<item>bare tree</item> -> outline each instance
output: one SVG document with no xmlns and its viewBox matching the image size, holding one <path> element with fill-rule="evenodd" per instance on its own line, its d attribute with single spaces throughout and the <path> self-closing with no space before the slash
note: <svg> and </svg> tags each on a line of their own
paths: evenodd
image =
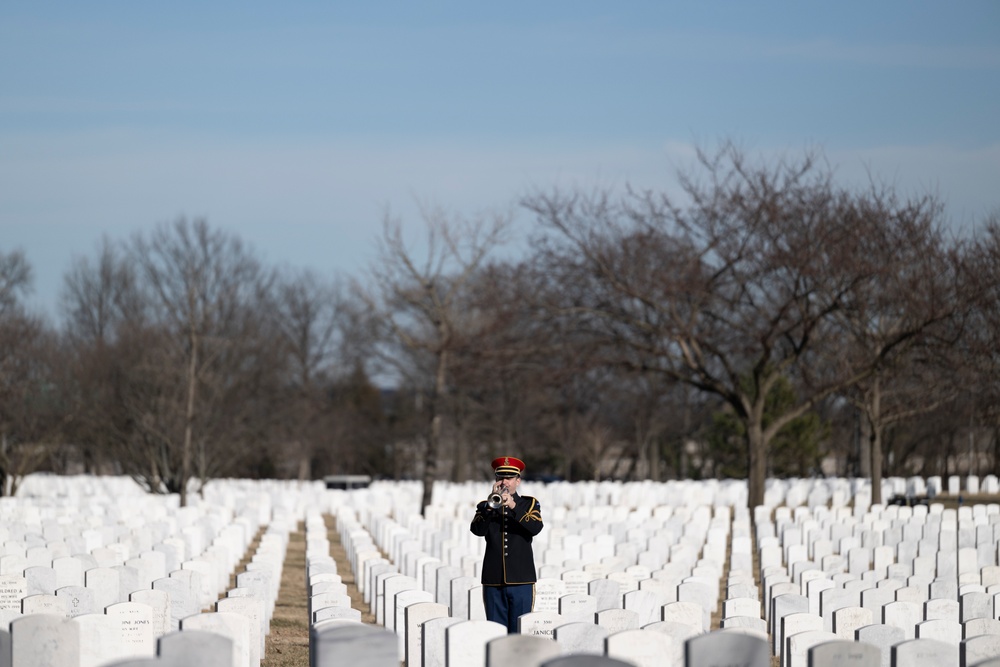
<svg viewBox="0 0 1000 667">
<path fill-rule="evenodd" d="M 22 251 L 18 250 L 5 253 L 0 251 L 0 317 L 21 308 L 20 299 L 31 290 L 32 276 L 31 267 Z"/>
<path fill-rule="evenodd" d="M 219 442 L 207 443 L 206 436 L 224 437 L 224 433 L 207 425 L 213 414 L 207 407 L 210 400 L 222 401 L 231 396 L 230 388 L 260 381 L 267 365 L 254 365 L 267 351 L 259 342 L 259 329 L 267 320 L 261 317 L 261 306 L 271 285 L 271 275 L 237 237 L 209 227 L 206 221 L 180 219 L 173 223 L 160 225 L 147 236 L 137 236 L 131 248 L 148 294 L 152 324 L 165 334 L 157 338 L 164 346 L 147 358 L 148 368 L 167 383 L 146 398 L 154 400 L 140 424 L 150 427 L 146 436 L 162 453 L 169 490 L 180 493 L 182 505 L 187 503 L 187 482 L 197 474 L 203 478 L 225 467 L 232 457 Z M 238 435 L 229 431 L 224 444 L 238 448 Z M 151 416 L 158 410 L 164 410 L 159 420 Z M 255 406 L 245 405 L 244 410 L 253 410 Z"/>
<path fill-rule="evenodd" d="M 946 233 L 940 204 L 932 197 L 900 201 L 892 190 L 874 189 L 855 198 L 845 214 L 855 218 L 859 233 L 851 246 L 853 261 L 842 265 L 847 272 L 865 279 L 841 281 L 850 288 L 839 296 L 841 307 L 834 312 L 835 330 L 842 327 L 845 345 L 830 349 L 829 361 L 840 360 L 848 376 L 865 367 L 871 371 L 845 393 L 859 409 L 866 419 L 867 453 L 861 457 L 863 475 L 871 477 L 873 502 L 882 503 L 881 490 L 884 431 L 889 425 L 934 409 L 957 394 L 957 385 L 940 376 L 933 382 L 921 382 L 921 377 L 958 343 L 964 317 L 971 303 L 967 289 L 963 289 L 962 250 Z"/>
<path fill-rule="evenodd" d="M 22 251 L 13 251 L 6 253 L 0 252 L 0 405 L 10 405 L 18 389 L 18 342 L 24 340 L 30 323 L 23 313 L 20 297 L 31 288 L 31 269 Z M 0 496 L 7 494 L 9 480 L 16 482 L 22 470 L 14 450 L 16 446 L 12 441 L 10 423 L 0 423 Z M 7 417 L 2 421 L 9 422 L 11 417 Z"/>
<path fill-rule="evenodd" d="M 645 374 L 619 372 L 613 383 L 608 383 L 615 392 L 615 416 L 621 422 L 618 429 L 627 439 L 628 445 L 622 448 L 623 457 L 628 460 L 621 462 L 626 466 L 622 471 L 622 476 L 627 479 L 641 478 L 661 482 L 664 478 L 664 446 L 672 432 L 687 435 L 690 425 L 690 416 L 673 404 L 677 387 L 676 383 L 662 381 L 663 377 Z"/>
<path fill-rule="evenodd" d="M 3 373 L 0 377 L 0 495 L 16 493 L 21 479 L 28 474 L 44 468 L 51 460 L 58 444 L 62 418 L 54 375 L 59 366 L 56 338 L 40 318 L 23 313 L 6 312 L 0 319 L 0 359 Z"/>
<path fill-rule="evenodd" d="M 310 270 L 282 277 L 276 289 L 275 313 L 277 317 L 277 325 L 290 366 L 288 379 L 290 399 L 284 416 L 289 433 L 288 442 L 298 463 L 298 479 L 312 479 L 311 465 L 319 448 L 325 445 L 329 448 L 334 430 L 328 419 L 329 410 L 327 393 L 335 376 L 346 374 L 346 369 L 338 367 L 337 353 L 342 343 L 342 291 L 339 282 L 324 280 Z"/>
<path fill-rule="evenodd" d="M 584 344 L 556 318 L 539 305 L 546 300 L 539 295 L 549 288 L 546 274 L 531 263 L 494 261 L 483 267 L 470 281 L 462 309 L 476 321 L 475 336 L 467 336 L 458 341 L 452 359 L 452 378 L 455 389 L 450 394 L 452 410 L 456 416 L 452 428 L 455 439 L 467 444 L 456 454 L 455 465 L 462 479 L 492 476 L 488 463 L 499 451 L 524 452 L 532 471 L 559 470 L 568 476 L 575 465 L 582 462 L 578 425 L 603 418 L 601 400 L 584 407 L 583 402 L 600 394 L 584 376 L 593 370 L 607 371 L 592 364 Z"/>
<path fill-rule="evenodd" d="M 573 282 L 562 305 L 565 312 L 580 313 L 581 322 L 602 332 L 611 361 L 642 372 L 659 374 L 717 396 L 727 403 L 745 428 L 750 507 L 763 504 L 769 443 L 786 424 L 816 407 L 821 401 L 871 375 L 888 350 L 848 365 L 812 367 L 822 359 L 817 350 L 828 350 L 832 356 L 842 347 L 832 316 L 843 308 L 853 289 L 874 279 L 872 267 L 856 261 L 860 240 L 871 240 L 870 224 L 892 225 L 892 218 L 867 218 L 858 212 L 867 209 L 865 198 L 835 187 L 829 172 L 821 169 L 811 155 L 798 162 L 781 162 L 772 167 L 753 166 L 731 145 L 714 156 L 701 155 L 702 176 L 682 175 L 680 181 L 687 200 L 682 206 L 665 194 L 631 192 L 621 200 L 606 193 L 537 195 L 525 203 L 554 234 L 542 241 L 553 270 Z M 769 392 L 781 378 L 798 378 L 798 401 L 764 426 L 764 409 Z"/>
<path fill-rule="evenodd" d="M 65 330 L 70 337 L 76 340 L 101 346 L 106 346 L 112 343 L 125 322 L 144 318 L 143 304 L 135 271 L 128 261 L 122 248 L 107 237 L 103 237 L 98 245 L 96 258 L 93 262 L 84 255 L 74 258 L 71 268 L 64 277 L 63 288 L 60 300 L 65 322 Z"/>
<path fill-rule="evenodd" d="M 129 430 L 129 416 L 121 397 L 121 383 L 131 355 L 124 349 L 130 329 L 142 329 L 145 315 L 137 277 L 121 246 L 104 236 L 93 260 L 85 256 L 76 257 L 65 276 L 61 296 L 64 337 L 68 352 L 67 376 L 62 384 L 66 397 L 67 435 L 81 453 L 85 470 L 96 472 L 115 470 L 112 460 L 123 434 Z"/>
<path fill-rule="evenodd" d="M 969 400 L 978 408 L 973 416 L 980 421 L 991 443 L 993 469 L 1000 463 L 1000 208 L 986 220 L 969 251 L 967 257 L 974 307 L 967 321 L 960 357 L 965 363 L 962 376 L 967 384 Z"/>
<path fill-rule="evenodd" d="M 27 312 L 21 299 L 31 290 L 32 269 L 22 251 L 0 252 L 0 495 L 15 494 L 20 480 L 27 474 L 36 471 L 50 459 L 61 425 L 54 373 L 59 366 L 57 343 L 54 336 L 41 318 Z"/>
<path fill-rule="evenodd" d="M 439 473 L 439 464 L 445 456 L 442 439 L 453 355 L 465 338 L 474 336 L 477 329 L 476 315 L 463 309 L 464 292 L 489 255 L 503 243 L 509 226 L 509 216 L 497 214 L 469 219 L 448 215 L 441 211 L 423 211 L 426 232 L 425 246 L 418 252 L 404 242 L 401 222 L 387 215 L 379 241 L 377 258 L 369 270 L 374 291 L 359 290 L 384 326 L 388 338 L 405 354 L 392 357 L 398 370 L 413 377 L 415 368 L 425 363 L 431 377 L 424 386 L 427 420 L 427 428 L 422 471 L 423 490 L 422 509 L 430 504 L 433 483 Z"/>
</svg>

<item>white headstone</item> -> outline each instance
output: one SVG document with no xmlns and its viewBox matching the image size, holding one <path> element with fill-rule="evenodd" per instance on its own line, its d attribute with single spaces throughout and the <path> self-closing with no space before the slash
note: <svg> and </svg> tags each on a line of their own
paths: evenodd
<svg viewBox="0 0 1000 667">
<path fill-rule="evenodd" d="M 246 616 L 233 613 L 216 612 L 197 614 L 181 619 L 180 624 L 181 631 L 197 630 L 209 632 L 228 638 L 232 643 L 231 663 L 232 667 L 240 667 L 250 664 L 251 646 L 250 621 Z"/>
<path fill-rule="evenodd" d="M 560 656 L 561 652 L 560 646 L 552 638 L 534 635 L 512 634 L 499 637 L 488 641 L 486 645 L 486 665 L 493 667 L 508 665 L 518 665 L 518 667 L 538 667 L 548 660 Z"/>
<path fill-rule="evenodd" d="M 154 637 L 169 634 L 172 630 L 172 621 L 170 613 L 171 606 L 169 592 L 160 590 L 147 589 L 136 591 L 130 594 L 130 601 L 148 605 L 152 611 L 152 625 Z"/>
<path fill-rule="evenodd" d="M 251 665 L 258 665 L 264 654 L 265 638 L 267 631 L 267 626 L 263 600 L 249 596 L 247 597 L 230 597 L 219 599 L 215 604 L 216 612 L 236 614 L 244 617 L 248 620 L 249 638 L 249 659 Z"/>
<path fill-rule="evenodd" d="M 473 621 L 469 620 L 454 624 L 445 629 L 445 639 L 447 659 L 446 664 L 450 667 L 454 665 L 461 665 L 471 667 L 486 667 L 485 657 L 487 643 L 492 640 L 507 635 L 507 628 L 500 624 L 491 621 L 479 620 Z"/>
<path fill-rule="evenodd" d="M 959 648 L 960 647 L 931 639 L 915 639 L 902 642 L 892 647 L 892 667 L 926 667 L 930 665 L 945 667 L 959 667 Z"/>
<path fill-rule="evenodd" d="M 768 642 L 764 639 L 750 635 L 725 632 L 713 632 L 696 636 L 686 641 L 685 651 L 686 655 L 685 664 L 691 667 L 723 667 L 736 664 L 746 667 L 770 667 L 770 654 Z"/>
<path fill-rule="evenodd" d="M 80 643 L 80 667 L 97 667 L 129 656 L 124 643 L 120 625 L 117 620 L 104 614 L 90 613 L 76 616 L 74 620 L 79 627 Z"/>
<path fill-rule="evenodd" d="M 596 626 L 592 623 L 572 622 L 555 627 L 553 631 L 554 640 L 562 647 L 564 653 L 571 654 L 603 654 L 605 640 L 608 635 L 607 630 L 600 626 Z"/>
<path fill-rule="evenodd" d="M 422 602 L 409 605 L 404 608 L 405 632 L 405 640 L 404 661 L 408 666 L 421 667 L 423 663 L 422 641 L 423 637 L 423 627 L 426 622 L 436 618 L 448 618 L 448 609 L 445 605 L 441 605 L 434 602 Z"/>
<path fill-rule="evenodd" d="M 159 633 L 154 633 L 153 616 L 153 609 L 150 605 L 138 602 L 123 602 L 110 605 L 105 609 L 105 614 L 118 624 L 121 637 L 126 656 L 153 656 L 156 652 L 156 638 Z"/>
<path fill-rule="evenodd" d="M 27 582 L 24 576 L 16 574 L 5 574 L 0 576 L 0 611 L 5 610 L 21 610 L 21 600 L 27 596 Z"/>
<path fill-rule="evenodd" d="M 447 655 L 446 631 L 448 627 L 464 621 L 455 617 L 445 616 L 444 617 L 430 618 L 423 623 L 421 643 L 423 660 L 423 667 L 446 667 Z"/>
<path fill-rule="evenodd" d="M 674 639 L 667 634 L 656 632 L 650 632 L 641 629 L 624 631 L 608 635 L 605 641 L 606 654 L 610 657 L 633 663 L 638 667 L 656 667 L 665 664 L 664 657 L 675 655 L 678 647 Z"/>
<path fill-rule="evenodd" d="M 11 622 L 10 626 L 12 657 L 12 664 L 18 667 L 52 667 L 58 665 L 71 665 L 78 664 L 80 649 L 79 626 L 71 619 L 45 614 L 39 614 L 21 617 Z"/>
</svg>

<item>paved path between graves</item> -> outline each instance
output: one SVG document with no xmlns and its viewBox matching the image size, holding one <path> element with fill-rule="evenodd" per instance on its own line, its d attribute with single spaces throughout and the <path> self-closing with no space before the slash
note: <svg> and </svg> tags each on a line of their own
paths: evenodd
<svg viewBox="0 0 1000 667">
<path fill-rule="evenodd" d="M 270 633 L 266 639 L 262 667 L 309 667 L 309 623 L 307 608 L 307 593 L 305 569 L 305 539 L 304 526 L 301 522 L 290 536 L 283 566 L 281 583 L 270 627 Z M 367 612 L 368 606 L 364 604 L 363 596 L 358 590 L 353 572 L 336 528 L 336 520 L 332 515 L 325 516 L 331 553 L 352 601 L 352 607 L 362 611 L 362 622 L 375 624 L 375 617 Z M 252 545 L 248 553 L 254 553 Z"/>
</svg>

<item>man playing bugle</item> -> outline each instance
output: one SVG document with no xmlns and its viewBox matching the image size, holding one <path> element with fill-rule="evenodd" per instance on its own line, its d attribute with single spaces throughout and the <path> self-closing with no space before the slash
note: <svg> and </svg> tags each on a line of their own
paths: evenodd
<svg viewBox="0 0 1000 667">
<path fill-rule="evenodd" d="M 518 617 L 533 610 L 534 585 L 537 580 L 531 541 L 543 528 L 539 502 L 534 498 L 517 494 L 525 464 L 518 458 L 503 456 L 492 461 L 495 477 L 493 489 L 488 499 L 478 503 L 470 529 L 472 533 L 486 539 L 486 548 L 482 571 L 483 596 L 487 619 L 504 625 L 510 634 L 518 633 Z"/>
</svg>

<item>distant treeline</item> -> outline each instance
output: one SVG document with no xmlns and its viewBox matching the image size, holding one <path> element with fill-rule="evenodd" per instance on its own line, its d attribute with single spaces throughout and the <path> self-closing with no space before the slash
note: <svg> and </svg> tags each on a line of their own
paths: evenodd
<svg viewBox="0 0 1000 667">
<path fill-rule="evenodd" d="M 127 239 L 103 239 L 92 256 L 79 257 L 66 269 L 58 328 L 24 306 L 32 275 L 30 259 L 17 249 L 0 247 L 0 482 L 9 494 L 23 475 L 39 470 L 130 474 L 153 492 L 186 493 L 209 479 L 224 476 L 318 479 L 333 473 L 399 479 L 486 479 L 490 458 L 506 452 L 523 458 L 533 474 L 568 479 L 748 478 L 750 505 L 761 503 L 766 476 L 859 475 L 879 480 L 885 474 L 923 476 L 989 472 L 1000 464 L 1000 219 L 986 219 L 966 237 L 954 234 L 936 197 L 901 198 L 891 187 L 843 188 L 814 155 L 779 163 L 754 162 L 727 145 L 671 184 L 670 192 L 557 191 L 536 193 L 518 203 L 535 218 L 528 251 L 515 259 L 498 252 L 513 234 L 510 214 L 460 215 L 426 211 L 420 250 L 405 243 L 399 220 L 386 217 L 370 269 L 357 277 L 270 267 L 235 234 L 216 229 L 205 220 L 178 219 Z"/>
</svg>

